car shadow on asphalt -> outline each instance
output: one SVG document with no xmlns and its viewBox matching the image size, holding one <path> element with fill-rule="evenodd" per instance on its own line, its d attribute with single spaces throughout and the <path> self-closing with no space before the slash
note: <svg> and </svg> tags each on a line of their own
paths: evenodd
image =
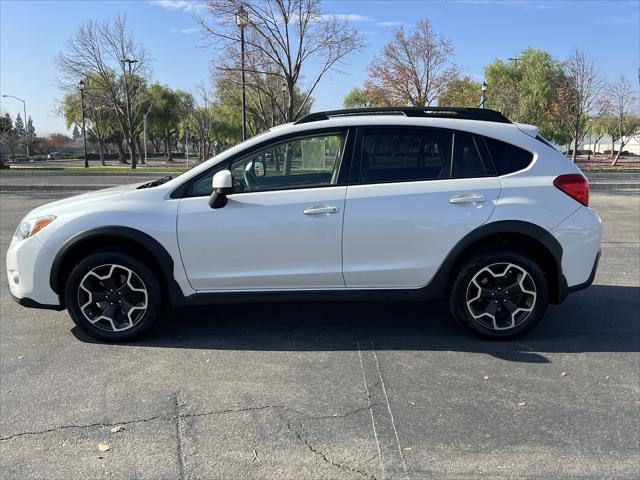
<svg viewBox="0 0 640 480">
<path fill-rule="evenodd" d="M 461 327 L 450 317 L 445 305 L 413 302 L 307 302 L 225 304 L 184 308 L 167 313 L 143 339 L 122 345 L 142 347 L 224 350 L 282 351 L 333 351 L 358 350 L 358 342 L 372 342 L 376 350 L 454 351 L 484 353 L 507 361 L 531 363 L 549 363 L 545 353 L 614 352 L 638 352 L 640 345 L 640 287 L 593 285 L 590 289 L 572 294 L 560 306 L 550 306 L 542 323 L 524 338 L 508 341 L 489 341 L 476 338 Z M 100 343 L 81 332 L 76 326 L 71 332 L 83 342 Z"/>
</svg>

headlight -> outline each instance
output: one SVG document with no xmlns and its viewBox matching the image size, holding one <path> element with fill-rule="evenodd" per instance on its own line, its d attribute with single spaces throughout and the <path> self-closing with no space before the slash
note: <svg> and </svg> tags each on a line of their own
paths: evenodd
<svg viewBox="0 0 640 480">
<path fill-rule="evenodd" d="M 35 234 L 44 228 L 56 219 L 56 215 L 48 215 L 44 216 L 22 221 L 16 230 L 14 237 L 20 240 L 23 240 Z"/>
</svg>

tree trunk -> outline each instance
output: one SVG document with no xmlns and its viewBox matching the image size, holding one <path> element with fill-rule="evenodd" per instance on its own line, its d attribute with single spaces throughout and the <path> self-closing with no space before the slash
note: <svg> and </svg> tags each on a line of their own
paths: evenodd
<svg viewBox="0 0 640 480">
<path fill-rule="evenodd" d="M 98 140 L 97 145 L 98 143 L 99 154 L 102 167 L 103 166 L 105 166 L 104 150 L 102 141 L 100 140 Z"/>
<path fill-rule="evenodd" d="M 124 164 L 128 164 L 127 159 L 126 161 L 125 151 L 121 141 L 117 141 L 116 143 L 118 151 L 118 155 L 119 163 Z"/>
<path fill-rule="evenodd" d="M 172 150 L 171 139 L 167 137 L 165 141 L 165 153 L 167 157 L 167 161 L 169 162 L 173 162 Z"/>
<path fill-rule="evenodd" d="M 616 166 L 616 165 L 624 147 L 626 144 L 621 141 L 619 148 L 611 165 L 612 166 Z"/>
<path fill-rule="evenodd" d="M 143 148 L 141 146 L 140 136 L 136 135 L 135 139 L 136 143 L 136 147 L 140 161 L 140 164 L 146 164 L 146 160 L 145 162 L 143 151 L 144 152 Z"/>
<path fill-rule="evenodd" d="M 572 162 L 575 163 L 576 161 L 577 154 L 578 142 L 577 138 L 575 139 L 574 140 L 574 147 L 572 153 Z"/>
</svg>

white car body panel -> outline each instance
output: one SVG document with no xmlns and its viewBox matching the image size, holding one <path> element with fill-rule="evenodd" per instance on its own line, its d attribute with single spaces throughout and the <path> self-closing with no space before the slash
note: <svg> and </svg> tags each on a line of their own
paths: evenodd
<svg viewBox="0 0 640 480">
<path fill-rule="evenodd" d="M 181 199 L 178 217 L 178 237 L 183 262 L 193 288 L 198 291 L 274 289 L 328 289 L 343 288 L 341 241 L 346 186 L 264 192 L 244 193 L 230 196 L 225 208 L 215 209 L 209 208 L 207 196 Z M 305 208 L 314 206 L 335 206 L 338 212 L 330 214 L 308 215 L 304 213 Z"/>
<path fill-rule="evenodd" d="M 483 178 L 454 179 L 352 186 L 348 187 L 343 240 L 344 274 L 346 285 L 351 288 L 419 288 L 428 283 L 451 249 L 461 238 L 488 220 L 497 203 L 500 192 L 500 182 L 496 176 Z M 467 195 L 478 195 L 484 197 L 484 202 L 451 204 L 449 199 Z"/>
</svg>

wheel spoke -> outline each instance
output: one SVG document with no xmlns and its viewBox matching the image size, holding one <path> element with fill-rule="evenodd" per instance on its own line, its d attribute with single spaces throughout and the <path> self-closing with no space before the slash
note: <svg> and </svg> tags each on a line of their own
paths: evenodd
<svg viewBox="0 0 640 480">
<path fill-rule="evenodd" d="M 514 264 L 505 262 L 488 265 L 477 272 L 470 281 L 467 288 L 466 304 L 469 312 L 475 321 L 485 327 L 497 330 L 503 330 L 515 327 L 525 321 L 534 309 L 537 298 L 535 282 L 529 273 L 523 268 Z"/>
<path fill-rule="evenodd" d="M 115 264 L 99 265 L 89 271 L 80 282 L 77 293 L 80 308 L 85 318 L 98 329 L 110 331 L 123 331 L 134 327 L 143 317 L 147 309 L 148 295 L 145 284 L 138 275 L 130 268 Z"/>
</svg>

